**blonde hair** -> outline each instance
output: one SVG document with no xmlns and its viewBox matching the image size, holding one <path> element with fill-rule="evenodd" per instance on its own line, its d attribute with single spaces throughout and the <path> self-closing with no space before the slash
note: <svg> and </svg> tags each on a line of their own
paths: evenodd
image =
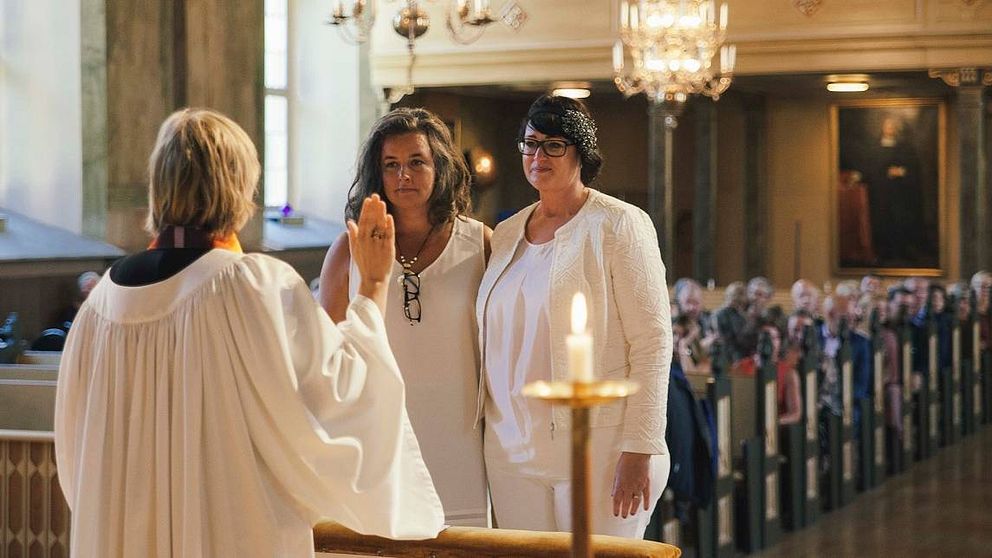
<svg viewBox="0 0 992 558">
<path fill-rule="evenodd" d="M 149 213 L 145 228 L 154 235 L 167 225 L 193 226 L 219 237 L 239 231 L 256 210 L 254 199 L 261 170 L 255 146 L 244 130 L 228 117 L 210 109 L 184 108 L 170 115 L 160 127 L 155 145 L 149 160 Z"/>
</svg>

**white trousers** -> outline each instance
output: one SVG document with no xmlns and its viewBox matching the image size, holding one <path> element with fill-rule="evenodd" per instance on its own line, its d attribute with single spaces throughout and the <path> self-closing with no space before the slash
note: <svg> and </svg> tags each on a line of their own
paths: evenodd
<svg viewBox="0 0 992 558">
<path fill-rule="evenodd" d="M 553 459 L 564 466 L 543 470 L 519 463 L 507 463 L 500 451 L 486 452 L 487 472 L 497 526 L 501 528 L 546 531 L 571 531 L 571 482 L 568 467 L 570 460 L 570 431 L 559 431 L 548 447 L 538 449 L 552 452 Z M 653 455 L 650 459 L 650 500 L 647 512 L 639 505 L 637 513 L 626 518 L 613 515 L 612 490 L 616 465 L 620 455 L 619 449 L 621 434 L 620 427 L 593 428 L 590 443 L 590 527 L 593 534 L 611 535 L 638 539 L 642 538 L 657 503 L 666 485 L 670 468 L 670 455 Z M 496 439 L 487 432 L 486 444 Z"/>
</svg>

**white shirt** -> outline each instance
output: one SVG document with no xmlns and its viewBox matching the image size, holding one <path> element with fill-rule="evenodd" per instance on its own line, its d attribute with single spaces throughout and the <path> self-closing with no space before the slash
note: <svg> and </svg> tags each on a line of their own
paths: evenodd
<svg viewBox="0 0 992 558">
<path fill-rule="evenodd" d="M 486 451 L 491 465 L 501 463 L 511 465 L 513 469 L 533 474 L 560 475 L 568 472 L 569 460 L 559 460 L 556 452 L 549 451 L 554 425 L 551 407 L 547 402 L 522 396 L 524 385 L 535 381 L 551 379 L 549 300 L 550 273 L 554 254 L 554 242 L 535 245 L 525 240 L 519 244 L 513 259 L 493 288 L 486 314 L 486 386 L 489 400 L 486 406 L 486 426 L 490 440 L 499 443 L 487 443 Z"/>
<path fill-rule="evenodd" d="M 402 284 L 397 280 L 402 274 L 402 267 L 394 261 L 385 320 L 388 339 L 406 385 L 407 409 L 424 457 L 445 510 L 446 523 L 450 525 L 486 527 L 491 526 L 481 429 L 474 428 L 475 398 L 478 388 L 479 363 L 477 333 L 473 309 L 485 265 L 483 223 L 472 219 L 456 218 L 448 242 L 439 257 L 420 273 L 421 322 L 410 325 L 403 312 L 404 294 Z M 361 277 L 353 262 L 349 276 L 350 297 L 355 298 Z"/>
<path fill-rule="evenodd" d="M 60 481 L 73 515 L 71 554 L 76 557 L 296 557 L 313 556 L 312 524 L 331 519 L 359 532 L 397 538 L 429 538 L 442 529 L 443 513 L 404 410 L 404 385 L 385 338 L 381 314 L 370 300 L 358 297 L 349 307 L 347 320 L 335 327 L 313 299 L 304 281 L 287 265 L 270 257 L 213 250 L 174 276 L 152 285 L 133 287 L 115 285 L 107 273 L 77 314 L 61 363 L 55 414 L 56 455 Z"/>
</svg>

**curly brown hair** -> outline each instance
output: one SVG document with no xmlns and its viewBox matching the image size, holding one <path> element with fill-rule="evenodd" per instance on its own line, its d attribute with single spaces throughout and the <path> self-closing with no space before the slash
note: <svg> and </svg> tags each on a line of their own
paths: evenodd
<svg viewBox="0 0 992 558">
<path fill-rule="evenodd" d="M 376 192 L 386 202 L 388 211 L 393 211 L 383 189 L 382 158 L 383 143 L 387 137 L 415 132 L 424 134 L 431 149 L 435 171 L 434 187 L 429 199 L 428 218 L 432 225 L 440 225 L 471 211 L 470 174 L 464 158 L 455 146 L 448 128 L 436 115 L 422 108 L 396 108 L 376 122 L 358 157 L 356 175 L 351 186 L 345 212 L 346 219 L 357 220 L 364 199 Z"/>
</svg>

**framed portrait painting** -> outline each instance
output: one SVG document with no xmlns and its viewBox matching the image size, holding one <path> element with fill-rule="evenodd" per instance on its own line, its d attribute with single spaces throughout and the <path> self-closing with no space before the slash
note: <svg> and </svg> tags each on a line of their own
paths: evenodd
<svg viewBox="0 0 992 558">
<path fill-rule="evenodd" d="M 832 119 L 834 174 L 832 182 L 834 271 L 839 274 L 861 274 L 871 271 L 887 275 L 941 275 L 946 266 L 944 192 L 945 105 L 940 99 L 879 99 L 839 103 L 831 107 Z"/>
</svg>

